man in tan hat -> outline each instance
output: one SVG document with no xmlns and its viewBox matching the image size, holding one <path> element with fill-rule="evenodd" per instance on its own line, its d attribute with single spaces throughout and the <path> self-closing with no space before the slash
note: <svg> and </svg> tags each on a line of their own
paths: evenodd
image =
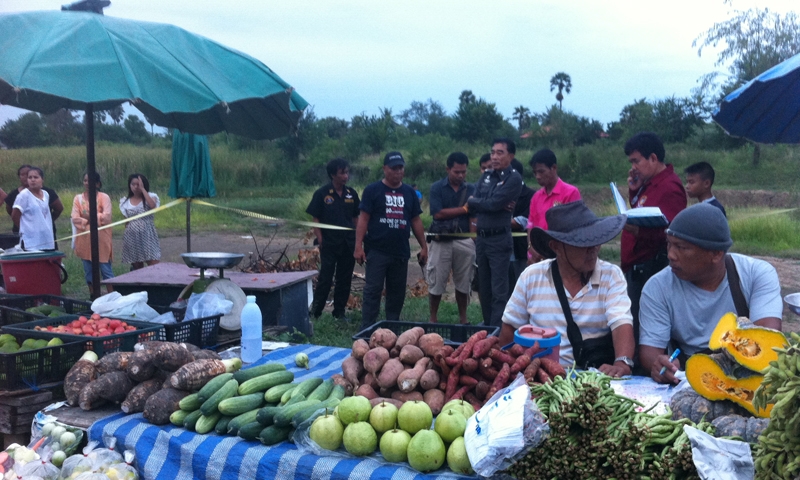
<svg viewBox="0 0 800 480">
<path fill-rule="evenodd" d="M 561 334 L 560 363 L 570 367 L 575 361 L 579 368 L 596 367 L 602 372 L 615 377 L 630 375 L 632 371 L 634 350 L 633 322 L 630 310 L 631 305 L 624 276 L 618 266 L 598 259 L 600 246 L 616 237 L 621 231 L 627 218 L 623 215 L 599 218 L 581 201 L 551 207 L 546 213 L 548 231 L 537 227 L 530 231 L 531 246 L 548 259 L 528 267 L 520 277 L 503 314 L 500 345 L 512 343 L 515 330 L 523 325 L 530 324 L 544 328 L 553 328 Z"/>
</svg>

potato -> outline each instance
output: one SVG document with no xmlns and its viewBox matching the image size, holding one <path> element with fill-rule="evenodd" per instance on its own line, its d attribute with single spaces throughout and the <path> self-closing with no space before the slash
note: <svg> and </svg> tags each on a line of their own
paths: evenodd
<svg viewBox="0 0 800 480">
<path fill-rule="evenodd" d="M 394 347 L 397 339 L 397 335 L 393 331 L 383 328 L 378 329 L 371 335 L 369 343 L 370 348 L 381 347 L 385 348 L 387 352 Z"/>
<path fill-rule="evenodd" d="M 419 382 L 420 387 L 424 390 L 428 390 L 432 389 L 437 388 L 440 382 L 440 376 L 437 370 L 429 369 L 424 372 Z"/>
<path fill-rule="evenodd" d="M 399 353 L 400 349 L 406 345 L 417 345 L 419 338 L 426 333 L 422 327 L 415 327 L 411 329 L 402 333 L 397 339 L 395 346 Z"/>
<path fill-rule="evenodd" d="M 435 416 L 439 414 L 444 404 L 445 396 L 444 392 L 440 390 L 436 389 L 430 389 L 425 392 L 423 396 L 423 401 L 430 407 L 433 414 Z"/>
<path fill-rule="evenodd" d="M 351 396 L 354 390 L 354 386 L 340 374 L 336 374 L 331 377 L 333 380 L 335 385 L 340 385 L 345 388 L 345 396 Z"/>
<path fill-rule="evenodd" d="M 383 366 L 390 358 L 388 350 L 383 347 L 376 347 L 368 351 L 364 356 L 363 361 L 364 369 L 368 372 L 376 374 L 381 370 Z"/>
<path fill-rule="evenodd" d="M 433 358 L 437 351 L 441 349 L 444 345 L 444 340 L 439 334 L 435 333 L 430 333 L 424 335 L 419 338 L 418 344 L 419 348 L 423 351 L 426 356 Z"/>
<path fill-rule="evenodd" d="M 373 390 L 377 391 L 380 387 L 377 381 L 377 375 L 375 375 L 371 373 L 367 373 L 365 374 L 363 383 L 366 384 L 370 385 L 373 389 Z"/>
<path fill-rule="evenodd" d="M 422 350 L 418 347 L 414 345 L 405 345 L 401 350 L 399 356 L 400 361 L 405 364 L 412 365 L 416 364 L 419 360 L 425 356 Z"/>
<path fill-rule="evenodd" d="M 396 386 L 397 378 L 404 370 L 403 364 L 397 358 L 392 358 L 385 363 L 378 376 L 377 382 L 381 388 L 392 388 Z"/>
<path fill-rule="evenodd" d="M 361 396 L 365 397 L 370 400 L 379 396 L 371 386 L 367 384 L 362 384 L 355 390 L 354 395 L 357 396 Z"/>
<path fill-rule="evenodd" d="M 365 354 L 369 351 L 370 347 L 366 340 L 362 339 L 358 339 L 353 343 L 351 356 L 358 360 L 362 360 Z"/>
<path fill-rule="evenodd" d="M 351 356 L 349 356 L 343 361 L 342 365 L 342 369 L 344 377 L 355 389 L 359 384 L 358 377 L 364 369 L 361 361 L 358 360 Z"/>
<path fill-rule="evenodd" d="M 423 401 L 423 394 L 417 391 L 410 392 L 406 393 L 404 392 L 396 391 L 392 393 L 391 398 L 398 400 L 402 402 L 411 401 Z"/>
</svg>

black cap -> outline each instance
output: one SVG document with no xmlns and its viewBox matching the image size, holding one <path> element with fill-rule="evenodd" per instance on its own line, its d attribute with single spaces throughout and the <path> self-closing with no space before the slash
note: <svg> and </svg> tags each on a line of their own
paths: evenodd
<svg viewBox="0 0 800 480">
<path fill-rule="evenodd" d="M 384 166 L 394 167 L 400 165 L 405 165 L 404 159 L 401 153 L 397 151 L 392 151 L 387 153 L 384 159 Z"/>
</svg>

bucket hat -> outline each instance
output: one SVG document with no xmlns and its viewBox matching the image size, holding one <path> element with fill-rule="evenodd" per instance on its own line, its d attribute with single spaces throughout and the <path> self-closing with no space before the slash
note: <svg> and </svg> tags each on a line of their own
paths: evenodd
<svg viewBox="0 0 800 480">
<path fill-rule="evenodd" d="M 529 235 L 531 246 L 539 253 L 547 258 L 556 258 L 555 254 L 550 248 L 548 244 L 551 239 L 576 247 L 590 247 L 603 244 L 611 240 L 619 234 L 625 225 L 627 217 L 623 214 L 607 217 L 598 217 L 587 207 L 583 201 L 576 201 L 550 208 L 545 215 L 548 226 L 548 231 L 538 227 L 533 228 Z"/>
</svg>

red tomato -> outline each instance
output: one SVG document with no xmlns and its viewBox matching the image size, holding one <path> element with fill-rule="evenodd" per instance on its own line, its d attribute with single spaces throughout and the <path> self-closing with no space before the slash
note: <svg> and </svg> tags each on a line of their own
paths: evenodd
<svg viewBox="0 0 800 480">
<path fill-rule="evenodd" d="M 101 316 L 99 314 L 95 313 L 93 313 L 90 318 L 93 320 L 97 320 L 101 319 Z"/>
</svg>

